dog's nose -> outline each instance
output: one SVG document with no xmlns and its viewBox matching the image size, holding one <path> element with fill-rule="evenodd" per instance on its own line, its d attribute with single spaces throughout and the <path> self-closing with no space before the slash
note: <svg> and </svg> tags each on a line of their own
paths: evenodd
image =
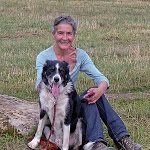
<svg viewBox="0 0 150 150">
<path fill-rule="evenodd" d="M 59 80 L 58 76 L 57 78 L 56 76 L 54 79 L 55 82 L 58 82 Z"/>
</svg>

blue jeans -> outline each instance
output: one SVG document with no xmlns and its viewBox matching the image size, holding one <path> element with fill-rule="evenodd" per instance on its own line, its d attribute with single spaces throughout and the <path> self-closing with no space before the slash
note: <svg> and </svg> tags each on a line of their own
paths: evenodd
<svg viewBox="0 0 150 150">
<path fill-rule="evenodd" d="M 83 121 L 85 122 L 86 134 L 85 132 L 86 139 L 86 143 L 90 141 L 95 141 L 93 142 L 100 141 L 106 143 L 104 139 L 103 130 L 103 128 L 101 120 L 104 122 L 108 129 L 108 133 L 111 138 L 115 141 L 117 141 L 122 137 L 127 135 L 128 137 L 129 135 L 129 134 L 126 129 L 125 125 L 119 116 L 113 109 L 106 98 L 103 94 L 95 104 L 89 104 L 86 102 L 82 103 L 82 109 Z M 85 91 L 80 97 L 82 98 L 86 93 L 88 91 Z"/>
</svg>

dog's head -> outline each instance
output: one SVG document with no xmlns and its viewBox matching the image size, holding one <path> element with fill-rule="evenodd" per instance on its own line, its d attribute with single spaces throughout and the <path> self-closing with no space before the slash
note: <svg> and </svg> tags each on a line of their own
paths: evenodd
<svg viewBox="0 0 150 150">
<path fill-rule="evenodd" d="M 51 87 L 52 88 L 52 92 L 54 96 L 58 95 L 58 89 L 60 85 L 66 86 L 66 85 L 70 78 L 69 71 L 69 64 L 67 62 L 63 61 L 63 62 L 56 60 L 47 60 L 44 65 L 43 67 L 42 78 L 42 79 L 45 84 L 46 85 Z"/>
</svg>

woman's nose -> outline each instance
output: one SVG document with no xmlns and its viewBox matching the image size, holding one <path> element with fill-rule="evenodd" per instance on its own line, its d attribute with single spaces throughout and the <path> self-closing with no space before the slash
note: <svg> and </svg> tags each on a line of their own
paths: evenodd
<svg viewBox="0 0 150 150">
<path fill-rule="evenodd" d="M 63 34 L 63 38 L 62 36 L 63 39 L 68 39 L 68 38 L 67 34 Z"/>
</svg>

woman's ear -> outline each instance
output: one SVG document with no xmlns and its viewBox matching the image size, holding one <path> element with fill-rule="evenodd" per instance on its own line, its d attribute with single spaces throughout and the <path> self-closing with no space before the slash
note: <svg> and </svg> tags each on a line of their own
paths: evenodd
<svg viewBox="0 0 150 150">
<path fill-rule="evenodd" d="M 51 33 L 52 34 L 52 38 L 55 39 L 54 37 L 55 33 L 53 30 Z"/>
<path fill-rule="evenodd" d="M 52 36 L 54 40 L 55 33 L 56 32 L 52 31 Z"/>
</svg>

